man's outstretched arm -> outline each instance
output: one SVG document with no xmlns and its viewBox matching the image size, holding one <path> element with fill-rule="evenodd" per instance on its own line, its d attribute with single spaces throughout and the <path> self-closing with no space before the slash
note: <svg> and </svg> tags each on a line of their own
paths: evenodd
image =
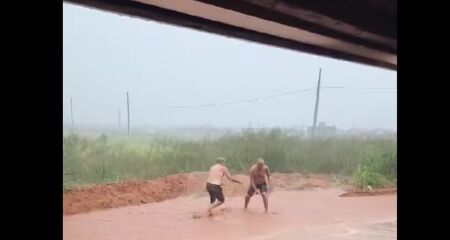
<svg viewBox="0 0 450 240">
<path fill-rule="evenodd" d="M 229 171 L 226 167 L 225 170 L 225 174 L 228 179 L 233 182 L 237 183 L 242 184 L 240 181 L 232 177 L 231 176 Z"/>
</svg>

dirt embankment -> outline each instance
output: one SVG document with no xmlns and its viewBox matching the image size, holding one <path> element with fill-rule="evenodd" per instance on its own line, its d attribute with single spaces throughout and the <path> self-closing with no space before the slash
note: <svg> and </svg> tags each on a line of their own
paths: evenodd
<svg viewBox="0 0 450 240">
<path fill-rule="evenodd" d="M 67 215 L 87 212 L 98 210 L 163 201 L 185 195 L 194 194 L 198 196 L 206 196 L 205 185 L 207 177 L 207 173 L 190 173 L 188 174 L 177 174 L 153 180 L 143 181 L 129 181 L 118 183 L 106 184 L 89 186 L 78 189 L 71 190 L 63 194 L 63 214 Z M 272 176 L 272 186 L 274 190 L 279 189 L 294 191 L 299 191 L 307 189 L 322 188 L 329 188 L 337 185 L 336 180 L 329 176 L 320 175 L 285 174 L 275 173 Z M 243 195 L 248 187 L 249 181 L 248 176 L 242 175 L 235 175 L 235 177 L 244 183 L 242 185 L 225 182 L 223 187 L 225 195 L 229 197 Z M 347 196 L 357 195 L 362 193 L 350 192 Z"/>
<path fill-rule="evenodd" d="M 370 196 L 385 195 L 396 194 L 397 192 L 397 188 L 386 188 L 386 189 L 366 190 L 362 190 L 354 189 L 348 190 L 344 193 L 339 196 L 341 197 L 353 197 L 366 196 Z"/>
<path fill-rule="evenodd" d="M 154 202 L 159 202 L 164 200 L 178 197 L 182 195 L 199 192 L 202 192 L 204 185 L 205 174 L 177 174 L 153 180 L 143 181 L 128 181 L 116 183 L 88 186 L 68 191 L 63 194 L 63 211 L 64 215 L 80 213 L 96 210 L 113 208 L 131 205 L 136 205 Z"/>
</svg>

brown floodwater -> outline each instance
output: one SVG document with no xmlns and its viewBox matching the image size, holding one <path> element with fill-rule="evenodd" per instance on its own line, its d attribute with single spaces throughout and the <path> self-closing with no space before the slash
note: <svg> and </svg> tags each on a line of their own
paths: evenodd
<svg viewBox="0 0 450 240">
<path fill-rule="evenodd" d="M 130 240 L 151 239 L 209 240 L 236 239 L 261 240 L 308 239 L 321 240 L 346 239 L 371 240 L 396 239 L 397 221 L 397 198 L 396 194 L 390 195 L 359 197 L 339 197 L 340 191 L 336 189 L 326 189 L 322 190 L 288 191 L 275 191 L 269 197 L 269 213 L 264 215 L 262 199 L 258 196 L 253 196 L 247 210 L 243 209 L 244 200 L 243 196 L 227 198 L 224 205 L 215 210 L 213 217 L 207 217 L 204 213 L 209 202 L 209 198 L 204 194 L 181 197 L 157 203 L 152 203 L 136 206 L 131 206 L 64 216 L 63 221 L 63 235 L 65 240 L 86 239 Z M 201 214 L 200 218 L 193 217 Z"/>
</svg>

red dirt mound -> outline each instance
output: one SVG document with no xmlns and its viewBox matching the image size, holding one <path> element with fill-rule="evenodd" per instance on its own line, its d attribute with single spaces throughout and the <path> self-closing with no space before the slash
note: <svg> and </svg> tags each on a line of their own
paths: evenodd
<svg viewBox="0 0 450 240">
<path fill-rule="evenodd" d="M 91 210 L 112 208 L 129 205 L 136 205 L 145 203 L 162 201 L 166 199 L 174 198 L 186 192 L 187 186 L 187 181 L 189 177 L 187 174 L 175 175 L 162 178 L 151 181 L 130 181 L 119 183 L 99 185 L 68 191 L 63 196 L 63 214 L 72 214 L 91 211 Z"/>
<path fill-rule="evenodd" d="M 72 190 L 68 191 L 63 194 L 63 214 L 66 215 L 125 206 L 142 204 L 154 202 L 158 202 L 188 194 L 195 194 L 200 197 L 208 195 L 205 189 L 205 184 L 207 177 L 207 173 L 191 173 L 189 174 L 179 174 L 148 181 L 129 181 L 118 183 L 95 185 Z M 327 188 L 331 186 L 330 179 L 324 176 L 314 175 L 286 174 L 274 173 L 272 177 L 273 188 L 296 191 L 311 188 Z M 249 177 L 244 175 L 234 175 L 238 180 L 242 181 L 243 185 L 231 183 L 226 180 L 223 185 L 224 194 L 228 197 L 241 195 L 245 194 L 249 184 Z"/>
<path fill-rule="evenodd" d="M 128 181 L 124 182 L 89 186 L 78 189 L 71 190 L 63 194 L 63 211 L 64 215 L 88 212 L 94 210 L 99 210 L 131 205 L 136 205 L 154 202 L 158 202 L 188 194 L 199 193 L 206 196 L 205 185 L 207 174 L 203 173 L 196 173 L 194 174 L 181 174 L 173 175 L 153 180 L 145 181 Z M 241 185 L 225 182 L 223 187 L 224 193 L 228 196 L 235 196 L 243 193 L 248 183 L 247 177 L 242 175 L 234 176 L 245 183 Z"/>
</svg>

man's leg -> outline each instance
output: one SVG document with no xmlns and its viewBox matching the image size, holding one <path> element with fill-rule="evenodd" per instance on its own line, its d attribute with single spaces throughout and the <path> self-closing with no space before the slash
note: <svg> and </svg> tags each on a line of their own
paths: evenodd
<svg viewBox="0 0 450 240">
<path fill-rule="evenodd" d="M 215 201 L 216 200 L 215 195 L 213 191 L 208 191 L 210 198 L 210 205 L 212 205 Z"/>
<path fill-rule="evenodd" d="M 215 196 L 213 197 L 219 201 L 217 201 L 213 203 L 211 203 L 210 207 L 208 209 L 209 214 L 212 215 L 212 209 L 213 209 L 223 204 L 224 202 L 224 196 L 221 188 L 218 188 L 218 189 L 214 191 L 212 195 Z"/>
<path fill-rule="evenodd" d="M 223 205 L 223 201 L 217 200 L 219 201 L 216 201 L 210 204 L 210 205 L 207 211 L 209 216 L 212 216 L 212 209 L 213 209 L 221 205 L 222 203 Z"/>
<path fill-rule="evenodd" d="M 218 200 L 218 201 L 215 202 L 209 205 L 211 206 L 208 208 L 208 211 L 211 211 L 212 209 L 217 207 L 221 205 L 222 203 L 223 205 L 223 201 Z"/>
<path fill-rule="evenodd" d="M 250 185 L 248 190 L 247 193 L 247 194 L 245 198 L 245 209 L 247 209 L 250 199 L 254 193 L 254 190 Z"/>
<path fill-rule="evenodd" d="M 210 204 L 207 210 L 209 215 L 213 214 L 211 213 L 211 209 L 215 207 L 216 194 L 214 187 L 208 183 L 207 186 L 207 190 L 209 194 L 210 198 Z"/>
<path fill-rule="evenodd" d="M 268 196 L 267 192 L 268 192 L 267 186 L 265 183 L 261 185 L 260 190 L 264 205 L 265 209 L 265 213 L 268 213 Z"/>
<path fill-rule="evenodd" d="M 261 192 L 261 194 L 263 201 L 265 209 L 265 213 L 268 213 L 268 197 L 267 192 Z"/>
<path fill-rule="evenodd" d="M 246 194 L 245 201 L 245 207 L 244 205 L 245 209 L 247 209 L 249 201 L 250 201 L 251 196 L 247 195 Z"/>
</svg>

